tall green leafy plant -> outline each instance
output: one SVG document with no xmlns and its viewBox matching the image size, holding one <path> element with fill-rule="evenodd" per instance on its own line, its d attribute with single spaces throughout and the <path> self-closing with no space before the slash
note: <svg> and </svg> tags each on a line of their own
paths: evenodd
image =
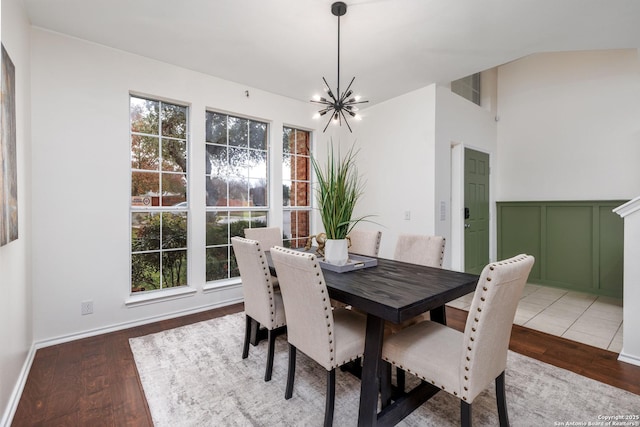
<svg viewBox="0 0 640 427">
<path fill-rule="evenodd" d="M 357 202 L 363 193 L 363 184 L 358 173 L 355 162 L 355 158 L 359 150 L 355 150 L 353 145 L 343 158 L 339 150 L 335 151 L 332 141 L 324 167 L 312 156 L 312 163 L 318 182 L 316 189 L 316 194 L 320 212 L 326 235 L 328 239 L 344 239 L 358 222 L 363 220 L 367 217 L 352 218 L 353 212 Z"/>
</svg>

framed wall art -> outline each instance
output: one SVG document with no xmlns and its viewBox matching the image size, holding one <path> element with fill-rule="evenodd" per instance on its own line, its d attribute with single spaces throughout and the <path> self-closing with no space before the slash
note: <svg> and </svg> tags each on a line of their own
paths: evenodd
<svg viewBox="0 0 640 427">
<path fill-rule="evenodd" d="M 18 238 L 18 214 L 17 181 L 16 135 L 15 82 L 15 67 L 3 44 L 1 50 L 1 105 L 0 118 L 1 129 L 0 138 L 0 247 Z"/>
</svg>

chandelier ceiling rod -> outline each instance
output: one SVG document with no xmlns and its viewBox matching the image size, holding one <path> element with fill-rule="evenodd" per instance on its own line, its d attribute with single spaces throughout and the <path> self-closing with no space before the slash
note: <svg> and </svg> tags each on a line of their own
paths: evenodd
<svg viewBox="0 0 640 427">
<path fill-rule="evenodd" d="M 332 12 L 338 19 L 338 28 L 337 35 L 338 33 L 337 42 L 337 94 L 340 95 L 340 17 L 346 14 L 347 7 L 345 3 L 341 2 L 336 2 L 332 4 Z"/>
</svg>

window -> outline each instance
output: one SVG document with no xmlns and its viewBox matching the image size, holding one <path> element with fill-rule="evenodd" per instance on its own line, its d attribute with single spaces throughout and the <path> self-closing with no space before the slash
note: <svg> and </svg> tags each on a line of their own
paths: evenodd
<svg viewBox="0 0 640 427">
<path fill-rule="evenodd" d="M 283 217 L 283 230 L 285 237 L 285 245 L 294 248 L 304 247 L 310 234 L 311 190 L 310 132 L 292 128 L 285 127 L 283 133 Z"/>
<path fill-rule="evenodd" d="M 206 112 L 206 280 L 211 281 L 238 277 L 239 273 L 229 238 L 243 234 L 244 228 L 266 226 L 268 209 L 268 157 L 268 125 L 262 122 L 215 112 Z"/>
<path fill-rule="evenodd" d="M 476 73 L 474 74 L 455 81 L 451 82 L 451 90 L 455 93 L 480 106 L 480 73 Z"/>
<path fill-rule="evenodd" d="M 187 107 L 130 95 L 131 186 L 131 292 L 148 291 L 187 285 L 187 129 L 188 111 Z"/>
</svg>

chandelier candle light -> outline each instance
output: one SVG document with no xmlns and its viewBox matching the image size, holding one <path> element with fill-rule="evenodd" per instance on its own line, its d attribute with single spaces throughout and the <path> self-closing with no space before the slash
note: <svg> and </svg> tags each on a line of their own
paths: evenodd
<svg viewBox="0 0 640 427">
<path fill-rule="evenodd" d="M 338 50 L 337 73 L 337 85 L 336 96 L 331 90 L 325 78 L 323 76 L 324 89 L 329 98 L 316 96 L 310 101 L 325 106 L 314 117 L 318 118 L 325 115 L 326 113 L 330 113 L 330 117 L 323 131 L 324 133 L 332 120 L 342 125 L 343 119 L 350 132 L 353 132 L 347 120 L 347 114 L 353 118 L 358 119 L 359 117 L 356 113 L 359 108 L 355 106 L 369 101 L 360 101 L 358 96 L 353 96 L 353 91 L 351 87 L 356 77 L 353 77 L 347 88 L 344 92 L 340 93 L 340 17 L 346 14 L 347 6 L 344 2 L 334 2 L 331 7 L 331 11 L 333 15 L 338 17 Z"/>
</svg>

